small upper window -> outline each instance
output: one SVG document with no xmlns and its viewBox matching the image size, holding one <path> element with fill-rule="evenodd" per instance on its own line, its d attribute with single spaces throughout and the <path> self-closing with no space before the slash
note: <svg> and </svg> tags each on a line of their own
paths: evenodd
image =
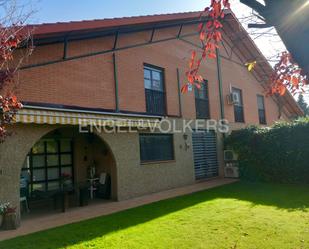
<svg viewBox="0 0 309 249">
<path fill-rule="evenodd" d="M 208 81 L 204 81 L 204 82 L 200 84 L 200 89 L 196 87 L 195 88 L 195 98 L 202 99 L 208 99 L 208 87 L 207 85 Z"/>
<path fill-rule="evenodd" d="M 208 81 L 206 80 L 199 86 L 201 86 L 199 90 L 196 86 L 195 89 L 195 100 L 196 114 L 197 118 L 202 119 L 209 119 L 210 117 L 209 101 L 208 94 Z"/>
<path fill-rule="evenodd" d="M 260 95 L 258 95 L 257 98 L 258 111 L 259 121 L 260 124 L 265 124 L 267 123 L 266 120 L 265 103 L 264 100 L 264 96 Z"/>
<path fill-rule="evenodd" d="M 144 84 L 146 89 L 154 90 L 158 91 L 162 91 L 164 90 L 163 83 L 163 74 L 162 70 L 152 68 L 148 67 L 145 67 L 144 70 Z"/>
<path fill-rule="evenodd" d="M 233 88 L 232 90 L 234 97 L 235 95 L 234 110 L 235 122 L 245 123 L 244 122 L 244 111 L 242 95 L 242 90 L 235 88 Z"/>
<path fill-rule="evenodd" d="M 146 112 L 150 114 L 161 115 L 163 115 L 162 116 L 166 114 L 166 102 L 164 88 L 164 83 L 163 70 L 156 67 L 144 66 L 144 84 L 145 88 L 146 106 Z"/>
</svg>

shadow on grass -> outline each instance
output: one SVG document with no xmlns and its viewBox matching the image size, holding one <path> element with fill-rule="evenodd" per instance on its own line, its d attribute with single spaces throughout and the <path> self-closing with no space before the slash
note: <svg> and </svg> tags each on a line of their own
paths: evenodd
<svg viewBox="0 0 309 249">
<path fill-rule="evenodd" d="M 308 186 L 290 185 L 279 185 L 255 183 L 238 182 L 236 183 L 204 191 L 185 196 L 162 201 L 144 206 L 97 218 L 44 231 L 10 240 L 0 242 L 0 249 L 20 249 L 45 248 L 54 249 L 65 248 L 69 246 L 101 237 L 107 234 L 141 224 L 166 215 L 195 205 L 204 202 L 220 198 L 234 199 L 246 201 L 250 202 L 254 205 L 262 205 L 273 206 L 277 208 L 292 211 L 298 210 L 305 211 L 309 206 Z"/>
</svg>

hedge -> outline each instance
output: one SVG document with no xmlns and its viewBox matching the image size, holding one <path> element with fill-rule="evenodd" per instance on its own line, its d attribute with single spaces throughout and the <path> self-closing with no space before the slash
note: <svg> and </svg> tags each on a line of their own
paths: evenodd
<svg viewBox="0 0 309 249">
<path fill-rule="evenodd" d="M 231 135 L 226 138 L 225 143 L 226 147 L 235 151 L 238 155 L 240 175 L 241 178 L 252 181 L 259 181 L 283 183 L 309 183 L 309 118 L 302 118 L 289 123 L 277 123 L 269 128 L 260 128 L 252 126 L 238 131 L 233 131 Z"/>
</svg>

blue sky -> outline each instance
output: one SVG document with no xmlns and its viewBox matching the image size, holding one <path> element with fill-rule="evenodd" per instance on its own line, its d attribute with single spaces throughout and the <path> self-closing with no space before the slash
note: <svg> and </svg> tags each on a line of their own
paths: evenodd
<svg viewBox="0 0 309 249">
<path fill-rule="evenodd" d="M 31 22 L 39 23 L 46 22 L 54 22 L 65 21 L 97 19 L 128 16 L 153 14 L 170 13 L 180 12 L 201 10 L 206 7 L 209 1 L 205 0 L 32 0 L 33 8 L 36 12 L 31 19 Z"/>
</svg>

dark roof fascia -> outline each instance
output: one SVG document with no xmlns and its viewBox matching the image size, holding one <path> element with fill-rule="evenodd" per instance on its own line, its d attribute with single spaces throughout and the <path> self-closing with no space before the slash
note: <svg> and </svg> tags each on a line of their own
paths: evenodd
<svg viewBox="0 0 309 249">
<path fill-rule="evenodd" d="M 54 34 L 43 36 L 35 36 L 34 34 L 33 41 L 35 46 L 39 46 L 44 45 L 58 43 L 63 43 L 65 39 L 72 41 L 91 39 L 109 36 L 114 35 L 117 33 L 125 34 L 144 31 L 149 31 L 154 29 L 158 29 L 171 28 L 173 27 L 198 24 L 199 23 L 204 22 L 208 19 L 206 17 L 200 18 L 197 16 L 196 18 L 184 19 L 180 19 L 176 21 L 162 21 L 154 23 L 148 24 L 129 25 L 102 29 L 83 30 L 77 31 L 69 32 Z"/>
</svg>

